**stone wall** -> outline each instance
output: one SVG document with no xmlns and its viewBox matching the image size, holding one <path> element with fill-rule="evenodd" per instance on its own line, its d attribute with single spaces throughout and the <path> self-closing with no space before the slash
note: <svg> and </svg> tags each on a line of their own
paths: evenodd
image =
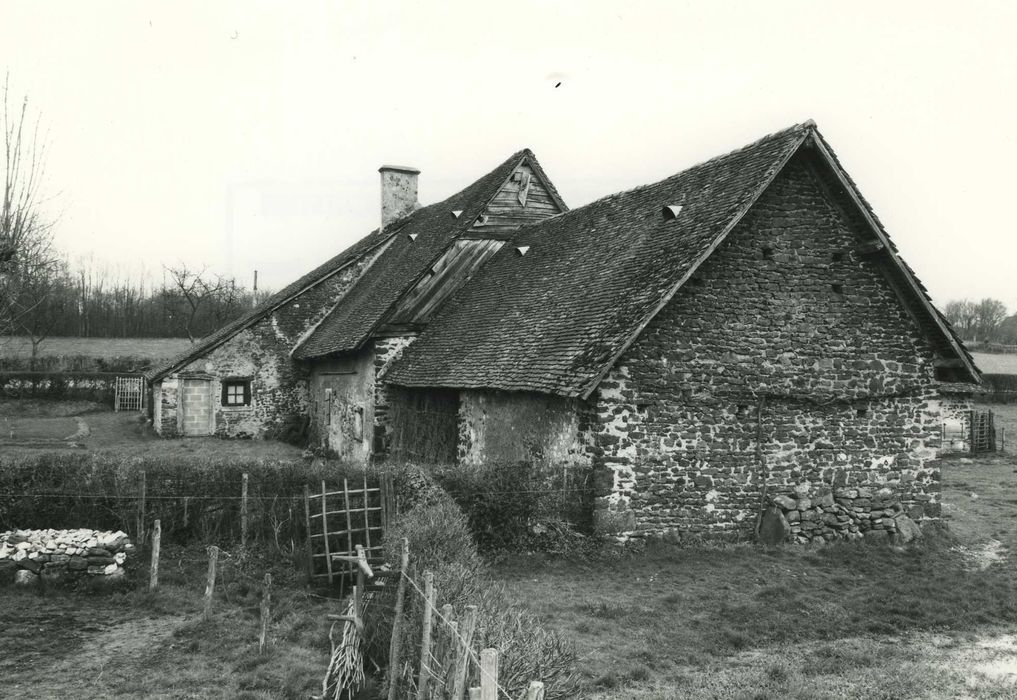
<svg viewBox="0 0 1017 700">
<path fill-rule="evenodd" d="M 888 489 L 902 510 L 920 519 L 939 517 L 939 471 L 932 460 L 938 455 L 941 420 L 964 406 L 966 397 L 941 393 L 934 379 L 933 350 L 876 265 L 855 251 L 861 240 L 837 202 L 830 200 L 810 169 L 806 155 L 793 160 L 724 243 L 646 329 L 615 366 L 592 398 L 597 411 L 591 452 L 599 482 L 598 521 L 603 529 L 625 537 L 674 532 L 731 538 L 750 536 L 761 506 L 764 479 L 772 496 L 836 501 L 850 491 Z M 852 530 L 833 526 L 839 514 L 822 512 L 819 519 L 831 527 L 800 529 L 794 534 L 804 539 L 846 536 Z M 883 503 L 854 497 L 849 518 L 873 524 L 868 512 L 884 510 Z M 799 515 L 813 519 L 811 503 Z"/>
<path fill-rule="evenodd" d="M 263 437 L 288 419 L 306 415 L 308 408 L 308 368 L 291 360 L 290 352 L 329 312 L 377 255 L 377 251 L 370 256 L 347 266 L 335 274 L 310 288 L 251 326 L 239 332 L 221 345 L 161 381 L 160 420 L 155 422 L 156 431 L 165 436 L 179 435 L 179 403 L 174 378 L 186 374 L 203 374 L 213 378 L 210 390 L 214 409 L 214 434 L 225 437 Z M 249 379 L 251 383 L 251 401 L 249 406 L 223 406 L 220 399 L 222 379 Z"/>
<path fill-rule="evenodd" d="M 399 358 L 403 351 L 407 347 L 416 339 L 416 335 L 405 335 L 375 339 L 374 344 L 374 373 L 375 373 L 373 422 L 374 426 L 374 437 L 373 450 L 376 457 L 387 455 L 390 445 L 392 433 L 391 410 L 389 394 L 389 388 L 384 381 L 385 372 L 392 362 Z"/>
<path fill-rule="evenodd" d="M 41 581 L 47 584 L 70 583 L 83 578 L 95 578 L 111 583 L 124 578 L 127 559 L 134 549 L 125 532 L 98 531 L 89 529 L 63 530 L 19 530 L 0 533 L 0 584 L 15 583 L 28 586 L 36 585 Z"/>
</svg>

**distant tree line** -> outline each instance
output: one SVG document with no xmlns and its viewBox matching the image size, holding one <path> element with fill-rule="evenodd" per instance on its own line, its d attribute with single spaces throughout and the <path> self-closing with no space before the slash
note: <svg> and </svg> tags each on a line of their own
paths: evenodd
<svg viewBox="0 0 1017 700">
<path fill-rule="evenodd" d="M 42 192 L 45 179 L 46 147 L 39 139 L 39 117 L 30 111 L 27 97 L 13 96 L 8 75 L 0 86 L 0 166 L 4 171 L 0 189 L 0 336 L 19 335 L 30 337 L 34 361 L 39 345 L 49 336 L 108 337 L 189 337 L 192 342 L 244 314 L 268 295 L 246 289 L 229 277 L 185 265 L 164 268 L 160 285 L 115 274 L 88 259 L 72 267 L 54 248 L 52 238 L 53 221 L 45 213 L 46 200 Z"/>
<path fill-rule="evenodd" d="M 52 336 L 103 337 L 187 337 L 194 341 L 246 313 L 269 294 L 263 291 L 253 292 L 229 277 L 184 265 L 164 268 L 161 282 L 155 283 L 144 278 L 132 279 L 88 261 L 73 267 L 59 260 L 46 275 L 36 275 L 27 292 L 34 296 L 32 312 L 17 319 L 9 328 L 9 334 L 27 336 L 35 343 Z"/>
<path fill-rule="evenodd" d="M 976 301 L 965 299 L 949 301 L 943 309 L 944 314 L 953 327 L 965 341 L 989 344 L 1017 345 L 1017 314 L 1010 315 L 1004 303 L 991 297 Z"/>
</svg>

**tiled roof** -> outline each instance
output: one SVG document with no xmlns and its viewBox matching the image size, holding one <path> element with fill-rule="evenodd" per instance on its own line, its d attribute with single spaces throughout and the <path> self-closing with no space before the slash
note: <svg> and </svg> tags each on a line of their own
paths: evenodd
<svg viewBox="0 0 1017 700">
<path fill-rule="evenodd" d="M 410 386 L 482 387 L 510 390 L 529 390 L 572 396 L 582 395 L 627 342 L 647 322 L 688 273 L 704 259 L 808 135 L 810 125 L 800 125 L 765 138 L 745 148 L 703 163 L 655 184 L 612 195 L 558 217 L 523 228 L 433 320 L 426 330 L 387 373 L 388 382 Z M 665 220 L 660 213 L 663 205 L 681 205 L 678 219 Z M 530 246 L 525 256 L 517 253 L 519 246 Z"/>
<path fill-rule="evenodd" d="M 293 298 L 301 292 L 337 272 L 386 241 L 401 228 L 400 221 L 386 228 L 375 230 L 348 248 L 276 293 L 267 298 L 249 313 L 199 340 L 192 347 L 163 364 L 152 369 L 145 375 L 149 381 L 157 379 L 206 354 L 242 330 L 252 325 Z"/>
<path fill-rule="evenodd" d="M 356 349 L 368 338 L 394 303 L 409 290 L 458 236 L 469 230 L 484 208 L 524 158 L 535 165 L 536 159 L 528 149 L 514 154 L 495 169 L 460 192 L 443 201 L 417 210 L 403 219 L 400 233 L 363 276 L 310 335 L 293 352 L 293 358 L 305 359 Z M 458 210 L 464 212 L 457 218 L 453 217 L 452 212 Z"/>
<path fill-rule="evenodd" d="M 402 385 L 535 391 L 570 396 L 587 396 L 624 350 L 700 264 L 716 248 L 804 141 L 819 137 L 813 122 L 808 122 L 771 135 L 741 149 L 693 167 L 661 182 L 607 197 L 563 215 L 524 228 L 433 318 L 429 326 L 386 373 L 387 382 Z M 682 206 L 677 218 L 667 221 L 660 212 L 664 205 Z M 919 295 L 938 320 L 938 314 L 920 290 Z M 516 248 L 530 247 L 522 256 Z"/>
</svg>

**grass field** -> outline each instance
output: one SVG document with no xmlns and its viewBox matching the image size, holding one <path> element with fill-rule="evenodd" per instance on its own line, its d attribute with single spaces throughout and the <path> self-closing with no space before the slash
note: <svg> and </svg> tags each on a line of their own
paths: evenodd
<svg viewBox="0 0 1017 700">
<path fill-rule="evenodd" d="M 749 545 L 687 548 L 660 545 L 641 552 L 606 551 L 587 557 L 510 556 L 493 563 L 494 576 L 505 582 L 511 601 L 533 612 L 544 626 L 562 630 L 576 640 L 587 698 L 755 698 L 1017 698 L 1017 566 L 1009 554 L 1017 544 L 1017 460 L 1010 454 L 976 458 L 957 457 L 943 462 L 944 512 L 950 528 L 908 548 L 861 544 L 767 549 Z M 227 556 L 212 622 L 200 622 L 204 559 L 199 549 L 168 548 L 164 550 L 160 593 L 154 598 L 141 591 L 98 595 L 6 591 L 0 598 L 0 673 L 3 691 L 21 697 L 305 698 L 319 691 L 329 646 L 324 613 L 336 612 L 337 604 L 308 596 L 289 557 L 283 553 L 241 566 L 236 550 Z M 268 654 L 256 654 L 258 579 L 270 568 L 278 581 Z M 267 443 L 213 441 L 233 449 L 262 448 Z M 1017 424 L 1017 409 L 1001 407 L 999 422 Z M 155 447 L 184 443 L 198 446 L 203 440 L 155 441 Z"/>
<path fill-rule="evenodd" d="M 0 398 L 0 449 L 10 452 L 36 452 L 40 450 L 58 450 L 127 451 L 134 456 L 172 457 L 183 455 L 221 455 L 242 458 L 286 459 L 298 457 L 302 452 L 300 448 L 280 442 L 259 440 L 226 440 L 214 437 L 159 438 L 146 423 L 146 415 L 138 412 L 112 412 L 108 406 L 86 401 L 13 400 Z M 82 422 L 88 428 L 84 431 L 80 430 Z"/>
<path fill-rule="evenodd" d="M 653 549 L 643 554 L 578 561 L 531 556 L 506 559 L 496 567 L 516 603 L 529 608 L 543 623 L 570 633 L 577 640 L 590 698 L 1017 698 L 1017 567 L 1007 556 L 1017 543 L 1017 461 L 1010 455 L 973 460 L 962 458 L 944 462 L 944 501 L 950 531 L 908 549 L 860 544 L 766 550 L 746 545 L 711 549 Z"/>
<path fill-rule="evenodd" d="M 133 357 L 153 359 L 167 359 L 180 353 L 192 345 L 187 338 L 94 338 L 54 337 L 44 340 L 39 349 L 40 356 L 81 356 L 99 358 L 122 357 Z M 31 344 L 27 338 L 12 336 L 0 336 L 0 357 L 31 357 Z"/>
<path fill-rule="evenodd" d="M 1017 374 L 1017 354 L 1002 354 L 973 352 L 972 355 L 978 368 L 984 373 L 993 374 Z"/>
</svg>

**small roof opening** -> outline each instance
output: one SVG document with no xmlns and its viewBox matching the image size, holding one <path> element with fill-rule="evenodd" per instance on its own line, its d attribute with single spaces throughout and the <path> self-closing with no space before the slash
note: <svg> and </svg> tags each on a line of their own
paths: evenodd
<svg viewBox="0 0 1017 700">
<path fill-rule="evenodd" d="M 451 214 L 453 218 L 458 219 L 463 214 L 463 210 L 452 210 Z"/>
<path fill-rule="evenodd" d="M 666 205 L 662 208 L 661 213 L 665 220 L 675 219 L 682 210 L 682 205 Z"/>
<path fill-rule="evenodd" d="M 530 248 L 530 246 L 516 246 L 516 252 L 520 257 L 526 255 Z"/>
<path fill-rule="evenodd" d="M 411 242 L 416 240 L 419 234 L 413 233 L 409 234 L 408 233 L 408 237 Z"/>
</svg>

